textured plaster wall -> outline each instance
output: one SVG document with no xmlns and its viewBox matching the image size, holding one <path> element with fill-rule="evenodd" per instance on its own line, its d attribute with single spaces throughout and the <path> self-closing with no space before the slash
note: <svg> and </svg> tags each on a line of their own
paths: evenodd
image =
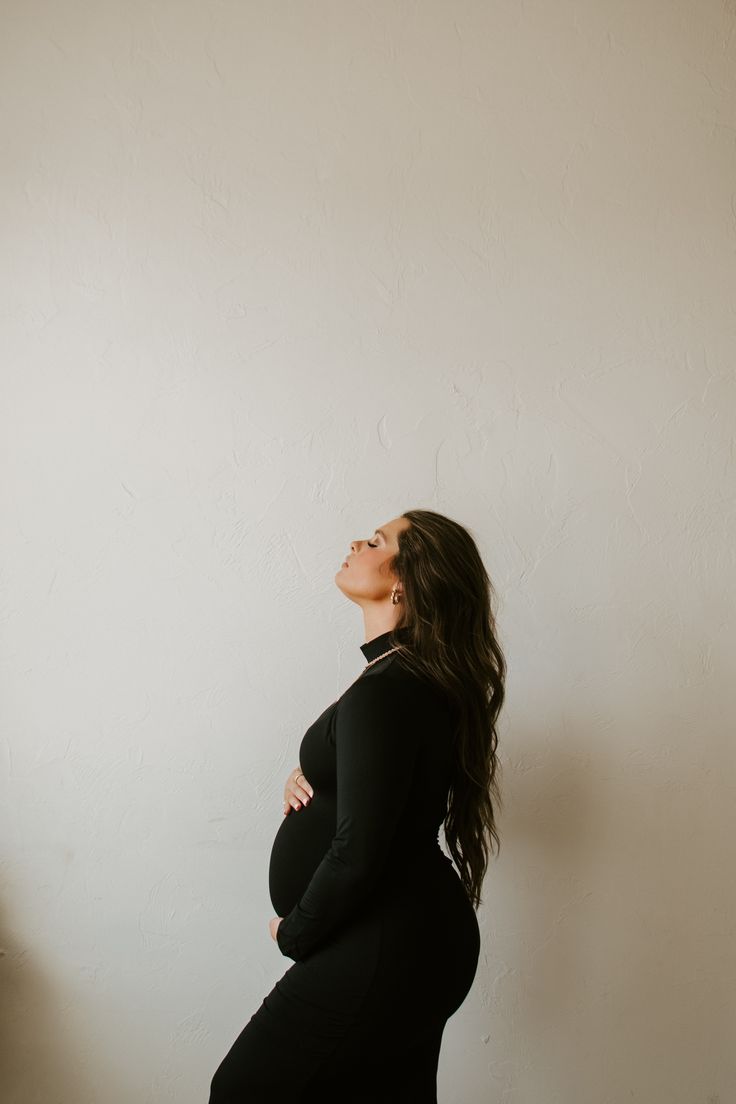
<svg viewBox="0 0 736 1104">
<path fill-rule="evenodd" d="M 480 915 L 484 946 L 474 990 L 446 1029 L 438 1079 L 442 1104 L 727 1104 L 736 1099 L 736 889 L 734 885 L 734 504 L 736 220 L 736 9 L 732 0 L 506 0 L 460 3 L 8 0 L 0 8 L 2 300 L 0 979 L 3 1104 L 205 1104 L 213 1069 L 288 964 L 268 934 L 267 862 L 285 784 L 306 726 L 361 670 L 362 619 L 332 581 L 350 541 L 413 505 L 440 509 L 472 527 L 497 588 L 510 679 L 500 731 L 505 793 L 501 856 L 491 865 Z"/>
</svg>

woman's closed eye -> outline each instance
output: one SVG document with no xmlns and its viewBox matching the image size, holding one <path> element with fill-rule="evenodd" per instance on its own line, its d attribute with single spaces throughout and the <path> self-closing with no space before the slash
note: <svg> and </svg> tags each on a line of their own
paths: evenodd
<svg viewBox="0 0 736 1104">
<path fill-rule="evenodd" d="M 369 542 L 368 540 L 367 545 L 370 547 L 374 548 L 378 546 L 377 544 L 371 544 L 370 540 Z"/>
</svg>

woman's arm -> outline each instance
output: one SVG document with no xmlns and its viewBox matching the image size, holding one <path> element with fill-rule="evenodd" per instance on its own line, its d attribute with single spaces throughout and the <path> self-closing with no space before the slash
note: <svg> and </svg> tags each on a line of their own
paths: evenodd
<svg viewBox="0 0 736 1104">
<path fill-rule="evenodd" d="M 356 681 L 339 701 L 336 718 L 337 818 L 336 835 L 297 905 L 278 925 L 276 937 L 281 952 L 297 961 L 306 957 L 361 905 L 376 884 L 390 856 L 399 819 L 409 800 L 422 731 L 425 725 L 421 704 L 410 683 L 400 683 L 383 675 Z"/>
</svg>

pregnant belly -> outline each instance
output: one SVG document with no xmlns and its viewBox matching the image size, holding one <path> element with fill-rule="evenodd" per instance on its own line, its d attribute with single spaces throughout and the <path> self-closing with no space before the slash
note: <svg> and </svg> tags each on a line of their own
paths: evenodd
<svg viewBox="0 0 736 1104">
<path fill-rule="evenodd" d="M 269 864 L 269 891 L 272 904 L 277 916 L 286 916 L 298 902 L 316 869 L 332 843 L 336 826 L 335 804 L 315 794 L 311 802 L 297 811 L 293 810 L 284 817 L 273 842 Z"/>
</svg>

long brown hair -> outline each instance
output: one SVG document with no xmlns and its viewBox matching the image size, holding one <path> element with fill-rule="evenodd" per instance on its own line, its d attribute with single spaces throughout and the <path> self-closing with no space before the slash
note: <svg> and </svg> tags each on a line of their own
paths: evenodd
<svg viewBox="0 0 736 1104">
<path fill-rule="evenodd" d="M 456 521 L 429 509 L 411 509 L 399 515 L 412 523 L 398 534 L 398 552 L 388 566 L 399 577 L 402 588 L 402 614 L 390 643 L 399 647 L 402 661 L 419 675 L 442 685 L 454 708 L 455 765 L 444 824 L 445 840 L 469 898 L 475 909 L 482 903 L 481 888 L 494 846 L 501 851 L 496 812 L 502 802 L 499 783 L 501 768 L 496 754 L 497 742 L 496 721 L 504 700 L 506 664 L 498 639 L 493 604 L 496 594 L 471 533 Z"/>
</svg>

